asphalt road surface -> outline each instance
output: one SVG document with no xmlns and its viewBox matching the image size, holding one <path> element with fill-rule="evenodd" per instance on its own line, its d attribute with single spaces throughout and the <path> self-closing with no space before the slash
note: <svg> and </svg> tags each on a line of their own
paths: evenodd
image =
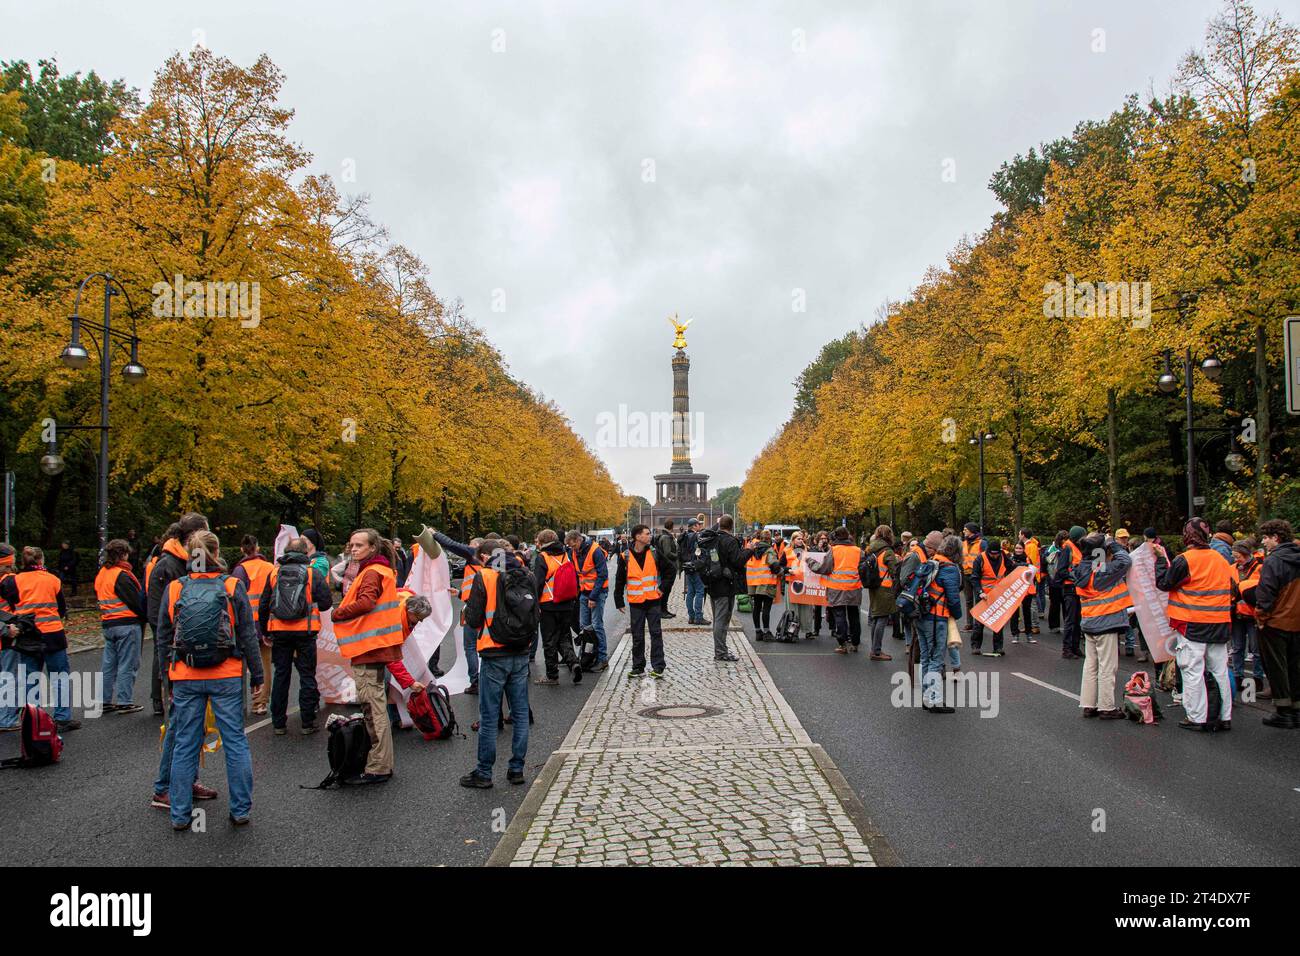
<svg viewBox="0 0 1300 956">
<path fill-rule="evenodd" d="M 206 811 L 206 832 L 172 833 L 167 812 L 148 806 L 159 761 L 160 720 L 150 714 L 147 658 L 153 642 L 145 641 L 146 660 L 138 675 L 135 700 L 146 705 L 144 713 L 83 720 L 83 728 L 65 735 L 63 759 L 56 767 L 0 772 L 0 805 L 6 806 L 1 865 L 315 865 L 346 864 L 477 865 L 484 863 L 529 788 L 505 783 L 511 728 L 507 724 L 498 741 L 497 784 L 492 790 L 466 790 L 457 779 L 476 765 L 477 697 L 461 695 L 451 698 L 464 738 L 426 742 L 415 730 L 395 733 L 395 776 L 388 784 L 316 791 L 299 788 L 317 785 L 328 772 L 325 731 L 303 738 L 296 715 L 296 680 L 290 694 L 289 734 L 275 737 L 268 722 L 249 733 L 254 773 L 252 825 L 237 830 L 230 826 L 223 754 L 208 757 L 198 780 L 221 791 L 218 799 L 194 804 Z M 530 686 L 530 697 L 536 721 L 531 730 L 526 775 L 529 783 L 563 739 L 596 682 L 593 675 L 575 687 L 565 673 L 559 686 Z M 448 670 L 459 651 L 459 625 L 443 642 L 441 666 Z M 72 669 L 91 672 L 100 666 L 99 650 L 72 655 Z M 606 618 L 610 640 L 616 643 L 626 625 L 609 602 Z M 0 758 L 18 754 L 18 733 L 0 734 Z M 542 671 L 540 647 L 533 675 Z M 266 719 L 249 717 L 249 727 Z"/>
<path fill-rule="evenodd" d="M 870 662 L 864 615 L 864 646 L 860 654 L 837 655 L 825 621 L 820 638 L 791 645 L 764 642 L 756 645 L 775 681 L 814 741 L 825 746 L 904 865 L 1294 865 L 1300 853 L 1300 734 L 1263 727 L 1259 720 L 1269 712 L 1261 706 L 1235 706 L 1231 733 L 1197 734 L 1176 727 L 1184 712 L 1157 691 L 1165 720 L 1154 725 L 1082 719 L 1077 699 L 1083 661 L 1061 659 L 1059 635 L 1043 628 L 1037 645 L 1005 643 L 1005 658 L 970 657 L 967 636 L 962 671 L 975 671 L 992 690 L 992 675 L 997 675 L 997 716 L 983 718 L 976 707 L 941 716 L 891 704 L 891 677 L 906 667 L 903 642 L 886 635 L 884 649 L 894 661 Z M 1118 679 L 1119 689 L 1135 670 L 1152 668 L 1122 656 Z M 746 614 L 745 632 L 752 642 L 754 627 Z M 771 618 L 774 627 L 783 608 L 778 604 Z M 1014 885 L 1002 888 L 1014 898 Z"/>
</svg>

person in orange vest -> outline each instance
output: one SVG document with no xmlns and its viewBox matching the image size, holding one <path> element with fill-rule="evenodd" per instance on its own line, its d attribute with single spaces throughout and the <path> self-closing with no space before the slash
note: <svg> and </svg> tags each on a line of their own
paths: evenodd
<svg viewBox="0 0 1300 956">
<path fill-rule="evenodd" d="M 996 537 L 986 541 L 986 549 L 974 557 L 970 578 L 975 582 L 974 596 L 976 603 L 984 599 L 996 583 L 1006 577 L 1013 569 L 1011 559 L 1003 553 L 1000 541 Z M 972 629 L 971 653 L 976 656 L 1004 657 L 1003 640 L 1003 631 L 1000 629 L 992 633 L 992 650 L 986 654 L 981 650 L 985 627 L 977 621 Z"/>
<path fill-rule="evenodd" d="M 404 640 L 401 608 L 397 593 L 395 562 L 396 556 L 391 542 L 372 529 L 361 529 L 353 532 L 349 540 L 348 553 L 358 570 L 342 600 L 333 613 L 334 630 L 340 652 L 352 665 L 358 700 L 364 711 L 366 725 L 372 744 L 364 772 L 343 782 L 354 785 L 380 784 L 391 779 L 394 767 L 392 732 L 387 711 L 387 664 L 401 660 L 401 646 Z"/>
<path fill-rule="evenodd" d="M 1252 674 L 1257 698 L 1264 692 L 1265 684 L 1263 662 L 1259 647 L 1255 607 L 1248 596 L 1258 585 L 1262 561 L 1257 555 L 1253 539 L 1246 538 L 1234 543 L 1232 547 L 1238 579 L 1238 588 L 1242 599 L 1236 603 L 1233 613 L 1232 641 L 1229 665 L 1240 695 L 1245 672 L 1246 656 L 1251 655 L 1253 660 Z"/>
<path fill-rule="evenodd" d="M 882 650 L 883 638 L 886 627 L 898 612 L 896 598 L 900 585 L 898 557 L 894 552 L 894 542 L 893 529 L 883 524 L 876 528 L 868 543 L 867 560 L 876 563 L 880 585 L 869 592 L 869 621 L 871 641 L 870 659 L 874 661 L 890 661 L 893 657 Z"/>
<path fill-rule="evenodd" d="M 929 611 L 918 615 L 916 629 L 922 676 L 922 707 L 928 714 L 955 714 L 955 708 L 944 703 L 943 670 L 948 637 L 948 621 L 960 615 L 962 576 L 959 563 L 961 556 L 961 540 L 955 535 L 945 535 L 939 531 L 931 531 L 923 541 L 926 560 L 933 563 L 935 574 L 926 591 Z"/>
<path fill-rule="evenodd" d="M 152 684 L 152 696 L 155 716 L 163 716 L 167 695 L 164 683 L 166 670 L 162 646 L 158 640 L 158 619 L 164 593 L 171 582 L 185 575 L 190 558 L 186 543 L 192 534 L 200 530 L 209 530 L 206 516 L 196 512 L 185 513 L 168 531 L 155 563 L 146 569 L 146 615 L 154 636 L 154 654 Z M 170 769 L 160 768 L 159 780 L 165 783 Z M 163 757 L 170 768 L 170 754 L 165 745 Z"/>
<path fill-rule="evenodd" d="M 170 814 L 173 831 L 189 830 L 192 820 L 192 798 L 204 736 L 206 711 L 210 705 L 221 737 L 230 796 L 229 818 L 235 827 L 248 824 L 252 805 L 253 777 L 251 756 L 243 722 L 243 671 L 247 665 L 254 691 L 265 682 L 258 647 L 258 635 L 244 583 L 225 572 L 218 536 L 207 530 L 194 532 L 187 541 L 192 556 L 186 575 L 168 583 L 160 610 L 158 637 L 166 653 L 172 701 L 168 724 L 174 735 L 170 773 Z"/>
<path fill-rule="evenodd" d="M 986 548 L 987 544 L 978 524 L 969 522 L 964 525 L 961 536 L 961 569 L 963 573 L 963 586 L 965 598 L 965 611 L 967 618 L 966 631 L 971 631 L 975 628 L 974 618 L 970 616 L 970 608 L 979 601 L 975 594 L 978 589 L 978 580 L 973 573 L 973 566 L 976 556 Z"/>
<path fill-rule="evenodd" d="M 778 571 L 782 563 L 778 551 L 772 544 L 772 533 L 763 529 L 750 546 L 750 555 L 746 562 L 746 588 L 751 598 L 753 625 L 756 640 L 767 641 L 776 639 L 770 629 L 771 608 L 776 595 L 779 578 Z"/>
<path fill-rule="evenodd" d="M 310 560 L 311 545 L 307 538 L 300 536 L 287 542 L 283 553 L 264 581 L 263 588 L 256 603 L 258 633 L 270 641 L 271 678 L 270 711 L 274 735 L 287 734 L 287 712 L 291 671 L 297 667 L 299 710 L 302 735 L 315 733 L 320 697 L 316 680 L 317 656 L 317 636 L 320 630 L 320 612 L 332 609 L 332 595 L 327 578 Z"/>
<path fill-rule="evenodd" d="M 1072 570 L 1080 608 L 1081 626 L 1085 643 L 1085 655 L 1080 696 L 1080 705 L 1084 718 L 1125 719 L 1124 711 L 1116 707 L 1115 682 L 1118 665 L 1118 642 L 1128 628 L 1128 612 L 1133 603 L 1128 591 L 1126 577 L 1132 562 L 1127 549 L 1094 533 L 1081 540 L 1082 559 Z"/>
<path fill-rule="evenodd" d="M 1221 555 L 1209 546 L 1210 530 L 1204 519 L 1193 518 L 1183 528 L 1183 543 L 1186 550 L 1171 561 L 1162 545 L 1155 548 L 1156 586 L 1169 593 L 1168 614 L 1170 624 L 1181 634 L 1175 648 L 1175 656 L 1182 678 L 1183 705 L 1187 716 L 1178 725 L 1185 729 L 1205 732 L 1231 729 L 1232 692 L 1228 669 L 1228 645 L 1230 640 L 1232 607 L 1239 598 L 1234 565 L 1224 561 Z M 1206 684 L 1207 669 L 1216 681 L 1221 697 L 1219 714 L 1209 714 Z"/>
<path fill-rule="evenodd" d="M 250 534 L 245 534 L 241 542 L 242 556 L 232 571 L 231 575 L 242 582 L 247 590 L 255 623 L 260 620 L 260 602 L 267 580 L 275 566 L 261 554 L 257 538 Z M 272 682 L 268 680 L 263 684 L 260 694 L 254 696 L 252 703 L 252 713 L 256 716 L 265 716 L 268 712 L 268 701 Z M 271 641 L 268 635 L 259 628 L 260 644 L 263 672 L 268 675 L 272 674 Z"/>
<path fill-rule="evenodd" d="M 559 662 L 569 670 L 574 684 L 581 683 L 582 669 L 575 653 L 571 636 L 577 628 L 579 587 L 577 581 L 577 571 L 557 533 L 551 529 L 543 529 L 536 537 L 536 551 L 533 556 L 530 569 L 536 583 L 538 600 L 541 608 L 541 622 L 540 629 L 545 669 L 545 676 L 536 679 L 536 683 L 546 685 L 558 684 Z M 565 576 L 573 575 L 573 591 L 571 597 L 555 591 L 557 577 L 563 567 Z"/>
<path fill-rule="evenodd" d="M 1062 600 L 1061 628 L 1062 632 L 1062 659 L 1078 659 L 1083 657 L 1080 625 L 1081 616 L 1072 569 L 1084 558 L 1078 544 L 1087 534 L 1083 527 L 1076 525 L 1071 527 L 1062 543 L 1055 577 L 1061 586 Z"/>
<path fill-rule="evenodd" d="M 1255 609 L 1261 650 L 1275 712 L 1263 718 L 1263 725 L 1277 729 L 1300 729 L 1300 590 L 1300 549 L 1295 540 L 1291 523 L 1282 519 L 1269 519 L 1259 523 L 1258 532 L 1260 542 L 1266 550 L 1266 556 L 1260 570 L 1257 587 L 1244 595 Z"/>
<path fill-rule="evenodd" d="M 478 549 L 484 539 L 474 537 L 466 544 L 457 541 L 434 529 L 430 529 L 434 539 L 443 549 L 463 559 L 465 563 L 462 572 L 462 581 L 458 589 L 453 589 L 462 605 L 460 619 L 462 630 L 462 647 L 467 663 L 470 685 L 464 693 L 475 696 L 479 691 L 479 662 L 476 649 L 479 631 L 465 622 L 465 608 L 478 566 Z"/>
<path fill-rule="evenodd" d="M 827 607 L 832 631 L 837 641 L 836 653 L 844 654 L 858 651 L 861 641 L 861 612 L 863 576 L 869 557 L 853 543 L 852 535 L 845 526 L 836 527 L 830 538 L 830 549 L 823 557 L 808 562 L 811 569 L 825 578 Z"/>
<path fill-rule="evenodd" d="M 1023 617 L 1026 643 L 1039 643 L 1032 635 L 1037 629 L 1031 626 L 1033 621 L 1031 609 L 1037 595 L 1042 589 L 1039 582 L 1040 575 L 1035 564 L 1031 561 L 1024 542 L 1018 540 L 1011 554 L 1012 569 L 1029 568 L 1035 573 L 1030 585 L 1030 589 L 1010 621 L 1011 631 L 1011 644 L 1018 644 L 1020 640 L 1020 622 Z"/>
<path fill-rule="evenodd" d="M 104 563 L 97 573 L 94 583 L 104 640 L 102 663 L 105 711 L 126 714 L 140 713 L 144 708 L 133 701 L 134 686 L 139 666 L 145 615 L 144 596 L 130 563 L 130 546 L 125 540 L 115 539 L 107 543 L 104 554 Z"/>
<path fill-rule="evenodd" d="M 0 672 L 8 676 L 12 686 L 18 687 L 18 676 L 19 654 L 12 646 L 12 639 L 17 636 L 17 629 L 0 625 Z M 16 553 L 14 547 L 0 542 L 0 583 L 12 577 L 16 570 Z M 20 729 L 18 707 L 0 703 L 0 732 L 14 732 Z M 0 611 L 12 613 L 12 608 L 6 600 L 0 597 Z"/>
<path fill-rule="evenodd" d="M 1029 603 L 1036 609 L 1038 620 L 1043 616 L 1046 604 L 1047 590 L 1045 581 L 1046 577 L 1040 543 L 1028 527 L 1019 530 L 1019 542 L 1023 547 L 1027 562 L 1036 572 L 1033 595 L 1033 600 Z M 1031 610 L 1027 607 L 1024 613 L 1026 628 L 1026 635 L 1038 635 L 1040 631 L 1038 622 Z M 1038 643 L 1031 640 L 1030 643 Z"/>
<path fill-rule="evenodd" d="M 597 656 L 595 670 L 602 671 L 608 668 L 607 642 L 603 620 L 605 605 L 608 594 L 608 564 L 603 549 L 579 531 L 571 530 L 565 536 L 566 547 L 579 575 L 579 629 L 591 628 L 596 633 Z"/>
<path fill-rule="evenodd" d="M 506 632 L 510 619 L 503 611 L 502 620 L 497 620 L 498 598 L 507 592 L 521 595 L 525 601 L 536 594 L 536 585 L 530 573 L 504 541 L 483 539 L 477 550 L 479 569 L 474 578 L 465 608 L 465 622 L 478 633 L 477 648 L 480 662 L 479 725 L 476 767 L 458 780 L 462 787 L 481 789 L 491 788 L 497 748 L 497 728 L 500 724 L 503 701 L 508 701 L 511 713 L 521 717 L 512 721 L 512 744 L 506 779 L 513 785 L 523 784 L 531 715 L 529 704 L 530 635 L 537 629 L 530 619 L 519 624 L 519 633 Z M 532 614 L 537 615 L 537 606 L 532 604 Z M 530 720 L 521 719 L 524 713 L 530 714 Z"/>
<path fill-rule="evenodd" d="M 22 552 L 22 569 L 0 581 L 0 598 L 11 606 L 15 615 L 32 615 L 42 636 L 43 654 L 33 655 L 19 652 L 20 665 L 26 669 L 25 700 L 31 700 L 42 670 L 47 672 L 52 700 L 52 714 L 60 733 L 80 729 L 81 721 L 72 719 L 66 634 L 63 623 L 68 613 L 60 579 L 45 568 L 43 550 L 35 547 L 25 547 Z"/>
<path fill-rule="evenodd" d="M 633 639 L 632 652 L 633 658 L 629 678 L 644 676 L 646 666 L 645 633 L 648 626 L 650 634 L 650 673 L 653 678 L 662 678 L 666 665 L 661 625 L 661 592 L 659 588 L 659 575 L 649 527 L 643 523 L 632 527 L 632 546 L 618 568 L 614 593 L 616 608 L 621 613 L 625 613 L 624 595 L 631 607 L 630 622 Z"/>
<path fill-rule="evenodd" d="M 792 534 L 790 544 L 785 553 L 785 564 L 786 600 L 787 606 L 796 612 L 800 632 L 804 634 L 806 640 L 815 639 L 814 626 L 814 605 L 792 601 L 792 595 L 800 592 L 804 577 L 803 557 L 808 551 L 803 531 L 796 531 Z"/>
</svg>

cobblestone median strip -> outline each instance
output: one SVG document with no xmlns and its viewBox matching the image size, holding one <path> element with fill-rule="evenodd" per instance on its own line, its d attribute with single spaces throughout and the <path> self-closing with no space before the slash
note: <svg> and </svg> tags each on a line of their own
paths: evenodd
<svg viewBox="0 0 1300 956">
<path fill-rule="evenodd" d="M 663 679 L 628 679 L 632 639 L 625 635 L 560 749 L 551 756 L 490 860 L 488 865 L 533 866 L 669 865 L 772 866 L 816 865 L 865 866 L 896 862 L 829 758 L 807 735 L 740 630 L 733 629 L 729 644 L 741 660 L 733 664 L 714 662 L 709 629 L 665 629 L 667 668 Z M 641 715 L 653 708 L 684 714 L 678 720 Z M 717 708 L 719 713 L 699 715 L 698 708 Z"/>
</svg>

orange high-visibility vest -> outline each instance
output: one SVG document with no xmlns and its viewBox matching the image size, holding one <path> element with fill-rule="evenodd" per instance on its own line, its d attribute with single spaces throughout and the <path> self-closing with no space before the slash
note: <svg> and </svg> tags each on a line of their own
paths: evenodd
<svg viewBox="0 0 1300 956">
<path fill-rule="evenodd" d="M 777 578 L 767 565 L 766 560 L 767 554 L 751 556 L 746 563 L 746 586 L 776 586 Z"/>
<path fill-rule="evenodd" d="M 1258 586 L 1261 567 L 1260 561 L 1253 560 L 1246 568 L 1246 577 L 1241 577 L 1240 569 L 1238 569 L 1239 591 L 1243 599 L 1237 603 L 1236 610 L 1239 615 L 1252 618 L 1256 616 L 1255 608 L 1244 600 L 1246 592 L 1254 589 Z"/>
<path fill-rule="evenodd" d="M 401 609 L 398 599 L 395 572 L 389 567 L 373 564 L 364 568 L 353 580 L 339 607 L 341 611 L 356 602 L 357 584 L 366 573 L 377 573 L 381 579 L 381 595 L 371 611 L 355 619 L 334 622 L 334 630 L 341 653 L 350 660 L 370 651 L 401 644 L 404 639 L 402 634 Z"/>
<path fill-rule="evenodd" d="M 931 616 L 945 618 L 951 617 L 951 611 L 947 604 L 947 595 L 939 580 L 938 573 L 927 589 L 927 591 L 931 599 Z M 940 564 L 952 564 L 951 559 L 937 553 L 932 560 Z"/>
<path fill-rule="evenodd" d="M 101 567 L 96 576 L 94 584 L 102 623 L 124 620 L 134 620 L 137 616 L 116 596 L 115 589 L 118 578 L 122 573 L 131 573 L 118 565 Z"/>
<path fill-rule="evenodd" d="M 1168 613 L 1170 619 L 1192 623 L 1227 623 L 1231 621 L 1232 587 L 1235 565 L 1222 560 L 1222 556 L 1212 548 L 1191 548 L 1182 554 L 1190 573 L 1178 587 L 1169 592 Z"/>
<path fill-rule="evenodd" d="M 1035 571 L 1035 580 L 1042 580 L 1045 574 L 1041 569 L 1040 552 L 1040 548 L 1039 543 L 1036 538 L 1030 537 L 1024 544 L 1026 556 L 1033 567 Z"/>
<path fill-rule="evenodd" d="M 151 573 L 159 559 L 161 555 L 155 555 L 148 560 L 145 566 L 144 573 L 144 581 L 145 591 L 148 592 L 149 581 Z"/>
<path fill-rule="evenodd" d="M 205 668 L 193 668 L 181 661 L 170 662 L 168 676 L 172 680 L 220 679 L 243 676 L 243 660 L 233 654 L 215 667 Z M 167 617 L 174 623 L 175 615 L 174 609 L 183 589 L 185 577 L 170 582 L 165 596 Z M 232 638 L 235 638 L 237 620 L 232 601 L 239 581 L 235 578 L 228 576 L 223 584 L 228 596 L 227 606 Z M 216 577 L 220 572 L 189 573 L 188 578 L 196 579 Z M 269 676 L 264 675 L 264 682 Z"/>
<path fill-rule="evenodd" d="M 314 568 L 307 564 L 307 576 L 305 582 L 306 605 L 308 610 L 307 617 L 295 620 L 280 620 L 272 614 L 268 614 L 267 632 L 305 632 L 309 634 L 320 630 L 320 621 L 319 612 L 312 599 L 312 591 Z M 273 595 L 278 577 L 279 565 L 272 568 L 267 580 L 267 585 Z"/>
<path fill-rule="evenodd" d="M 260 600 L 267 580 L 276 566 L 262 558 L 258 557 L 245 560 L 238 566 L 243 568 L 249 579 L 247 588 L 251 610 L 254 622 L 258 620 Z"/>
<path fill-rule="evenodd" d="M 59 632 L 64 628 L 58 612 L 58 596 L 61 591 L 61 582 L 58 577 L 44 569 L 36 569 L 15 574 L 15 580 L 19 597 L 19 602 L 13 613 L 20 615 L 33 614 L 37 628 L 43 633 L 51 634 Z"/>
<path fill-rule="evenodd" d="M 973 563 L 976 556 L 982 552 L 982 546 L 985 540 L 981 537 L 970 541 L 962 540 L 962 569 L 968 575 L 972 573 L 973 569 Z"/>
<path fill-rule="evenodd" d="M 785 558 L 785 562 L 788 569 L 787 578 L 787 582 L 802 582 L 804 576 L 803 567 L 801 556 L 792 549 L 786 552 Z"/>
<path fill-rule="evenodd" d="M 554 602 L 553 591 L 553 582 L 555 574 L 560 566 L 569 562 L 567 555 L 555 556 L 542 552 L 546 567 L 546 576 L 542 593 L 539 599 L 539 603 Z"/>
<path fill-rule="evenodd" d="M 1081 618 L 1093 618 L 1124 611 L 1134 606 L 1127 587 L 1126 581 L 1122 579 L 1107 591 L 1101 591 L 1094 587 L 1096 570 L 1092 571 L 1087 584 L 1077 588 Z"/>
<path fill-rule="evenodd" d="M 861 583 L 859 569 L 862 559 L 862 550 L 854 545 L 834 544 L 831 549 L 834 563 L 832 574 L 824 580 L 828 588 L 843 591 L 860 589 Z"/>
<path fill-rule="evenodd" d="M 463 578 L 459 593 L 460 600 L 464 603 L 468 601 L 469 596 L 473 581 L 478 569 L 475 565 L 467 563 L 464 567 Z"/>
<path fill-rule="evenodd" d="M 657 600 L 661 598 L 657 568 L 652 548 L 647 548 L 645 554 L 645 563 L 638 568 L 636 561 L 630 557 L 627 563 L 627 598 L 629 602 L 637 604 Z"/>
<path fill-rule="evenodd" d="M 875 559 L 879 572 L 881 582 L 880 587 L 893 587 L 893 579 L 885 560 L 885 556 L 886 552 L 882 550 L 876 554 Z"/>
<path fill-rule="evenodd" d="M 1003 556 L 1000 572 L 994 570 L 987 551 L 982 554 L 980 577 L 981 589 L 987 591 L 1009 571 L 1010 562 Z"/>
<path fill-rule="evenodd" d="M 15 575 L 13 557 L 11 556 L 0 562 L 0 582 Z M 6 599 L 0 598 L 0 609 L 7 610 L 12 610 Z"/>
<path fill-rule="evenodd" d="M 597 572 L 594 559 L 598 546 L 593 543 L 588 550 L 579 573 L 579 591 L 588 592 L 594 589 L 597 578 Z"/>
<path fill-rule="evenodd" d="M 908 550 L 913 554 L 915 554 L 920 562 L 924 562 L 928 559 L 923 548 L 914 542 L 909 543 Z"/>
<path fill-rule="evenodd" d="M 1082 561 L 1082 553 L 1078 547 L 1071 541 L 1067 538 L 1063 545 L 1063 550 L 1068 549 L 1070 553 L 1069 567 L 1072 568 Z M 1062 585 L 1064 587 L 1075 587 L 1072 575 L 1067 574 L 1064 579 Z"/>
<path fill-rule="evenodd" d="M 492 638 L 490 628 L 495 614 L 499 572 L 489 567 L 483 566 L 477 573 L 481 576 L 486 595 L 484 626 L 480 629 L 476 644 L 476 651 L 481 652 L 487 649 L 504 647 Z"/>
</svg>

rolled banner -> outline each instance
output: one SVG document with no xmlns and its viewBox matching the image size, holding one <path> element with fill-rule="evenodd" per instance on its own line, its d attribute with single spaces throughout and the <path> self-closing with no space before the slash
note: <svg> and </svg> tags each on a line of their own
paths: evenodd
<svg viewBox="0 0 1300 956">
<path fill-rule="evenodd" d="M 1126 577 L 1126 581 L 1134 612 L 1149 650 L 1155 663 L 1163 663 L 1173 658 L 1175 645 L 1179 635 L 1169 624 L 1167 609 L 1168 605 L 1168 594 L 1157 587 L 1155 580 L 1155 551 L 1147 541 L 1130 553 L 1132 564 Z"/>
</svg>

